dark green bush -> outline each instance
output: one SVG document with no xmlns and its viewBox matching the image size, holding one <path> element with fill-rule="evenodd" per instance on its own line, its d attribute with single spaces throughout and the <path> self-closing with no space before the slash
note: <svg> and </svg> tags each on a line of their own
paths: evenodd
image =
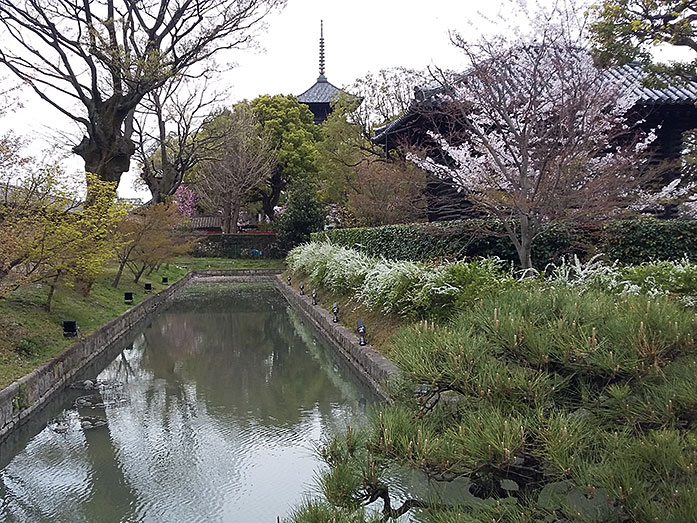
<svg viewBox="0 0 697 523">
<path fill-rule="evenodd" d="M 685 255 L 694 256 L 697 251 L 697 220 L 660 220 L 648 218 L 614 222 L 605 226 L 583 225 L 572 227 L 561 225 L 553 226 L 534 241 L 532 252 L 534 266 L 541 269 L 549 263 L 557 263 L 561 257 L 575 254 L 582 258 L 589 257 L 600 252 L 605 254 L 608 261 L 618 261 L 623 264 L 636 264 L 653 260 L 679 260 Z M 497 229 L 496 222 L 481 220 L 461 220 L 457 221 L 393 225 L 369 228 L 335 229 L 312 234 L 313 241 L 327 239 L 337 244 L 358 249 L 372 256 L 416 261 L 440 257 L 451 257 L 460 258 L 482 256 L 494 256 L 517 263 L 518 259 L 514 247 L 499 225 L 500 234 L 489 234 L 481 231 Z"/>
<path fill-rule="evenodd" d="M 472 219 L 444 222 L 392 225 L 368 228 L 335 229 L 312 234 L 312 240 L 328 239 L 337 244 L 358 249 L 372 256 L 417 261 L 441 257 L 452 257 L 456 258 L 496 256 L 505 260 L 517 262 L 518 258 L 514 247 L 500 225 L 490 221 Z M 563 226 L 555 226 L 536 240 L 533 250 L 533 261 L 536 266 L 542 266 L 560 259 L 562 255 L 574 252 L 572 243 L 573 237 L 569 229 Z M 502 231 L 496 234 L 490 234 L 482 232 L 484 228 Z"/>
<path fill-rule="evenodd" d="M 624 264 L 631 265 L 654 260 L 679 260 L 686 254 L 691 258 L 697 257 L 697 220 L 661 220 L 650 218 L 620 221 L 609 224 L 605 227 L 603 238 L 604 252 L 610 260 L 618 260 Z"/>
<path fill-rule="evenodd" d="M 203 236 L 194 244 L 193 251 L 194 256 L 201 257 L 246 258 L 281 258 L 282 254 L 277 247 L 277 236 L 273 233 L 240 233 L 238 234 L 214 234 Z"/>
<path fill-rule="evenodd" d="M 311 233 L 321 230 L 324 224 L 326 214 L 324 205 L 316 199 L 316 190 L 308 181 L 296 181 L 289 193 L 283 213 L 276 219 L 274 224 L 278 234 L 278 244 L 282 250 L 287 251 L 300 244 L 309 241 Z"/>
</svg>

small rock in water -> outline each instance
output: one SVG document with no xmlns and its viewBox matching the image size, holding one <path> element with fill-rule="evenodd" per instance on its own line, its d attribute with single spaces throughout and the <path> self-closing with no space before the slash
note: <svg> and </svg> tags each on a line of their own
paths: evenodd
<svg viewBox="0 0 697 523">
<path fill-rule="evenodd" d="M 83 384 L 85 389 L 86 390 L 90 390 L 94 389 L 95 386 L 93 381 L 91 380 L 84 380 Z"/>
<path fill-rule="evenodd" d="M 64 423 L 58 423 L 60 424 L 56 424 L 52 429 L 53 431 L 59 434 L 62 434 L 67 432 L 69 428 L 68 424 Z"/>
<path fill-rule="evenodd" d="M 85 429 L 91 429 L 93 426 L 91 422 L 87 421 L 82 421 L 81 424 L 82 428 Z"/>
</svg>

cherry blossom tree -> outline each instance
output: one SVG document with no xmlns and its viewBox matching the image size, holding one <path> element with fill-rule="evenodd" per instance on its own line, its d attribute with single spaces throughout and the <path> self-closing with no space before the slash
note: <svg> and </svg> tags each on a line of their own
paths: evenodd
<svg viewBox="0 0 697 523">
<path fill-rule="evenodd" d="M 198 199 L 196 192 L 186 185 L 180 185 L 177 189 L 174 195 L 174 199 L 180 214 L 188 218 L 191 218 L 195 216 L 197 211 Z"/>
<path fill-rule="evenodd" d="M 563 18 L 552 11 L 527 34 L 518 33 L 515 37 L 503 36 L 485 37 L 474 43 L 455 33 L 452 41 L 465 55 L 470 65 L 463 75 L 436 74 L 439 85 L 432 95 L 431 109 L 423 109 L 439 131 L 429 133 L 431 148 L 409 156 L 418 165 L 452 183 L 480 211 L 498 219 L 517 250 L 521 267 L 525 269 L 532 267 L 531 253 L 535 240 L 551 223 L 603 218 L 628 204 L 648 174 L 648 146 L 656 138 L 652 132 L 642 134 L 632 120 L 632 107 L 635 101 L 594 64 L 578 25 L 552 23 Z"/>
</svg>

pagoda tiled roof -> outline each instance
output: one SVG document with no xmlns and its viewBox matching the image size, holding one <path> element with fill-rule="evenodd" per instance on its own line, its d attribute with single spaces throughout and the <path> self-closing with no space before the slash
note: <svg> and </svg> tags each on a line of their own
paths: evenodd
<svg viewBox="0 0 697 523">
<path fill-rule="evenodd" d="M 318 78 L 317 82 L 304 92 L 297 96 L 298 102 L 305 104 L 329 104 L 334 101 L 340 91 L 342 90 L 332 84 L 322 75 Z"/>
</svg>

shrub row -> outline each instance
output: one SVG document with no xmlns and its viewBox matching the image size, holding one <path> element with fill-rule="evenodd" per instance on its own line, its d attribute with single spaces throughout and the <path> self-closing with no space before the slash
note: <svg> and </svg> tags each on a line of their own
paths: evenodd
<svg viewBox="0 0 697 523">
<path fill-rule="evenodd" d="M 305 244 L 292 250 L 287 257 L 288 268 L 306 275 L 312 283 L 342 295 L 353 297 L 371 309 L 411 317 L 431 317 L 446 316 L 494 290 L 517 285 L 541 285 L 548 288 L 574 287 L 579 294 L 598 291 L 620 296 L 635 295 L 668 295 L 678 298 L 684 305 L 693 306 L 697 304 L 697 265 L 685 259 L 678 261 L 655 261 L 633 266 L 604 263 L 597 255 L 583 264 L 576 256 L 548 266 L 546 271 L 533 278 L 516 279 L 500 260 L 492 258 L 456 262 L 395 260 L 373 257 L 359 251 L 325 241 Z"/>
<path fill-rule="evenodd" d="M 241 233 L 239 234 L 216 234 L 206 235 L 197 240 L 193 248 L 193 255 L 199 257 L 245 258 L 281 258 L 282 254 L 277 247 L 277 236 L 273 233 Z"/>
<path fill-rule="evenodd" d="M 329 242 L 312 242 L 293 249 L 288 255 L 287 262 L 290 270 L 306 274 L 314 284 L 328 289 L 336 293 L 353 297 L 370 308 L 388 314 L 396 314 L 407 317 L 434 317 L 448 315 L 454 310 L 494 288 L 498 288 L 513 280 L 498 260 L 489 259 L 452 263 L 432 263 L 378 259 L 349 248 L 334 245 Z"/>
<path fill-rule="evenodd" d="M 550 263 L 557 263 L 564 256 L 577 255 L 583 259 L 602 251 L 610 262 L 616 260 L 623 264 L 636 264 L 652 260 L 677 260 L 697 252 L 697 220 L 662 220 L 644 218 L 635 220 L 618 221 L 601 228 L 590 225 L 574 227 L 560 225 L 552 227 L 535 240 L 533 248 L 533 262 L 536 267 L 543 268 Z M 495 221 L 475 219 L 446 222 L 406 224 L 367 228 L 334 229 L 312 234 L 312 239 L 317 241 L 328 240 L 336 244 L 358 249 L 371 256 L 395 259 L 417 261 L 440 257 L 453 257 L 457 258 L 494 256 L 517 263 L 517 255 L 511 242 L 503 233 L 503 228 Z M 501 232 L 496 234 L 481 232 L 485 230 Z"/>
</svg>

